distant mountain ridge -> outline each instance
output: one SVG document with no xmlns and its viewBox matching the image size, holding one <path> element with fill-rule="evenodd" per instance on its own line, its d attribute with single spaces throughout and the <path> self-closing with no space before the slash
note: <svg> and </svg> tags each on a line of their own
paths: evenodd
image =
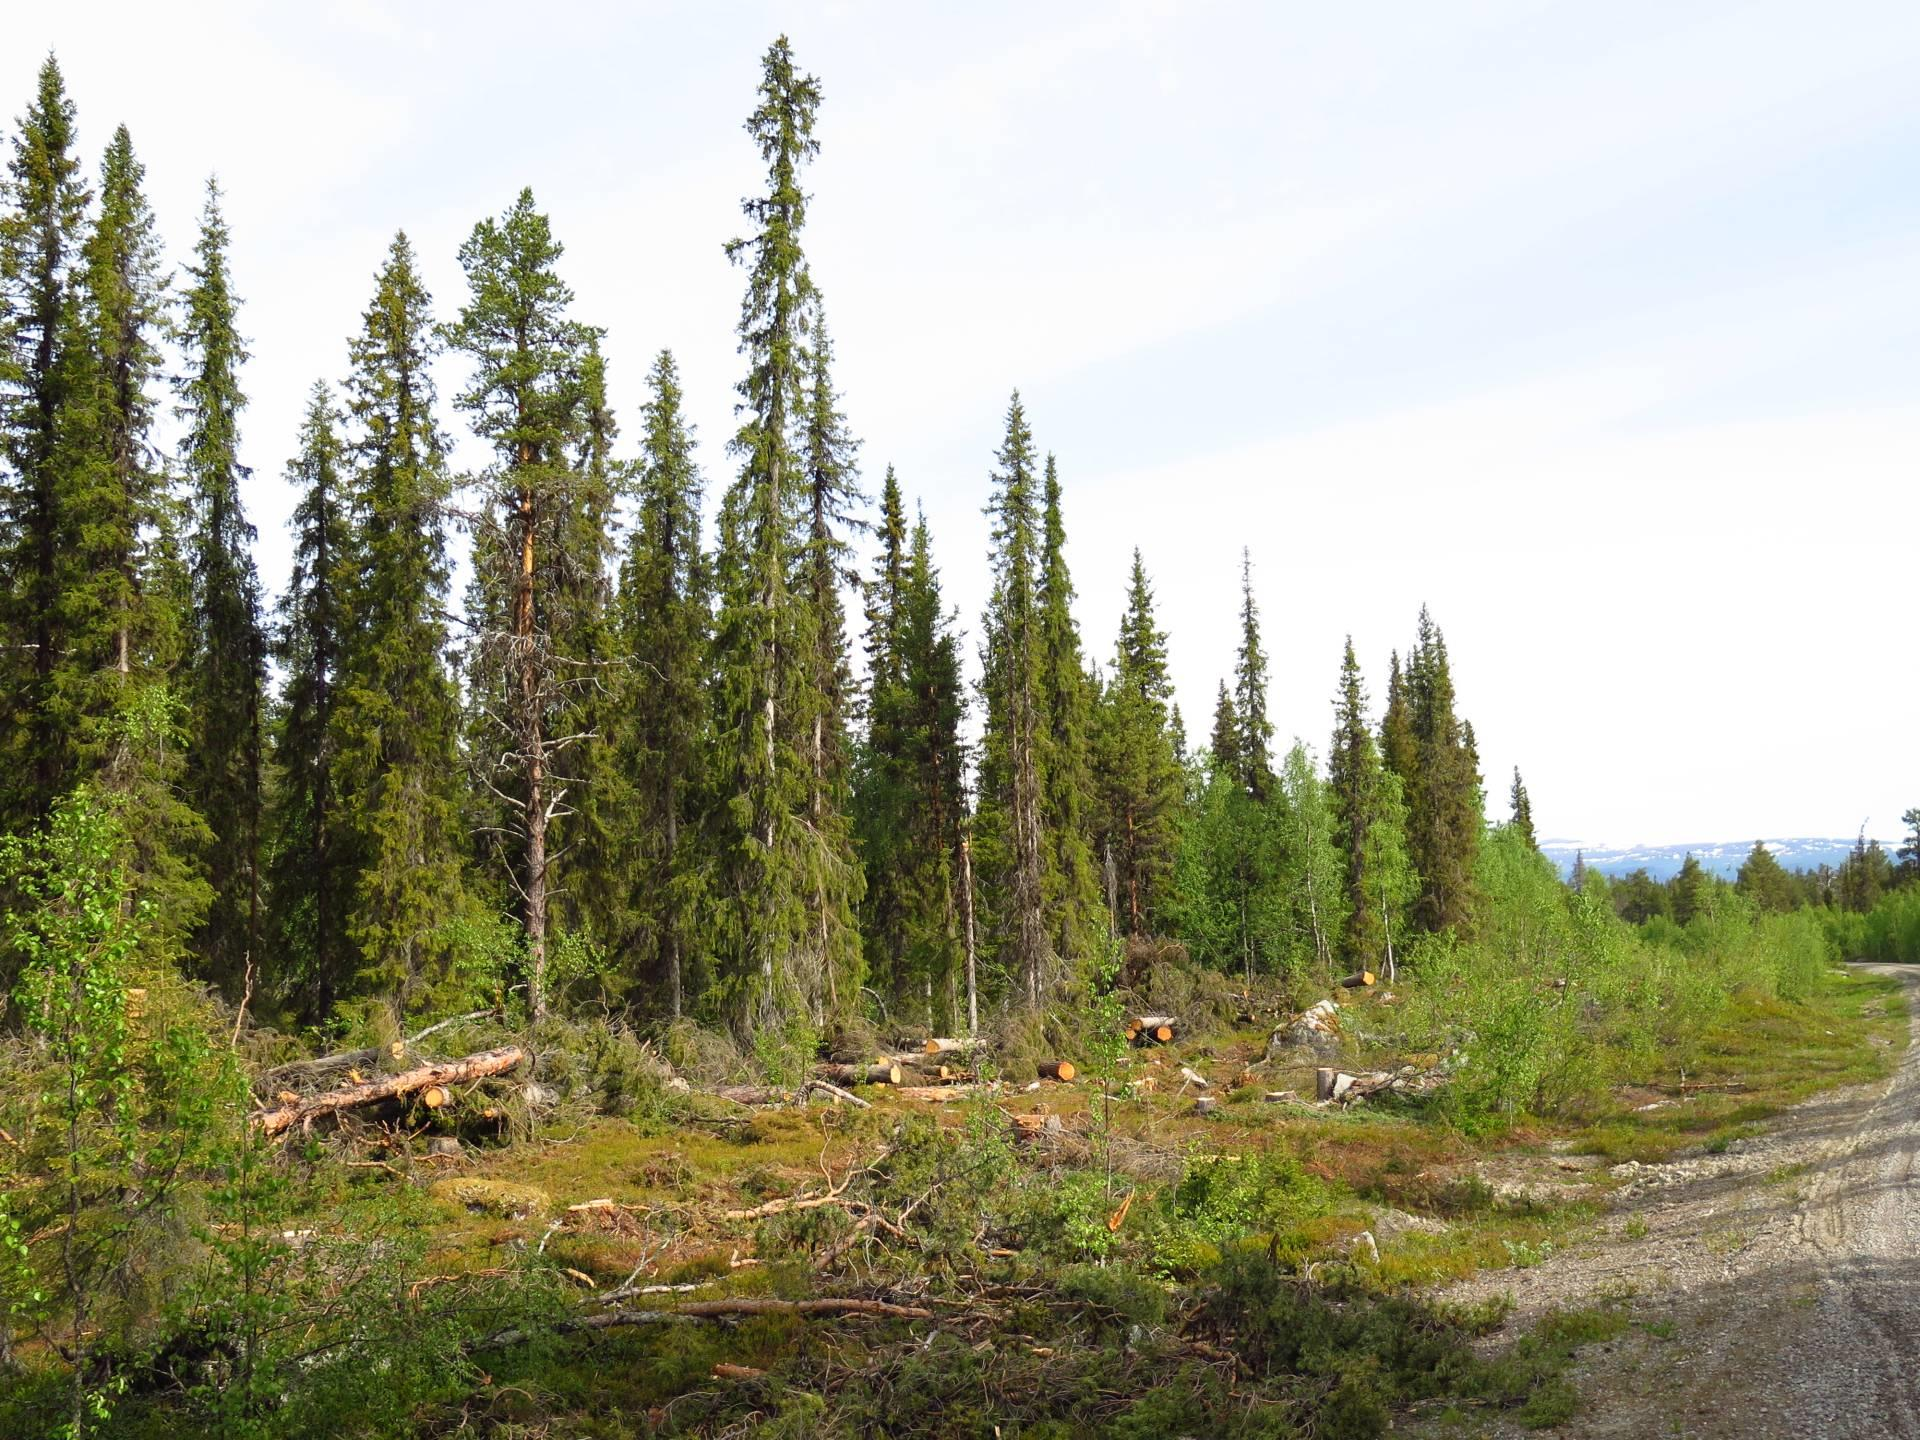
<svg viewBox="0 0 1920 1440">
<path fill-rule="evenodd" d="M 1654 879 L 1665 880 L 1677 873 L 1689 852 L 1710 872 L 1731 880 L 1752 849 L 1754 840 L 1618 847 L 1585 844 L 1569 840 L 1553 839 L 1540 842 L 1540 850 L 1556 862 L 1564 874 L 1571 870 L 1577 854 L 1583 854 L 1587 866 L 1614 877 L 1644 868 Z M 1817 868 L 1821 863 L 1837 867 L 1854 848 L 1855 838 L 1767 838 L 1763 841 L 1782 866 L 1790 870 Z M 1880 843 L 1891 855 L 1898 843 L 1882 839 Z"/>
</svg>

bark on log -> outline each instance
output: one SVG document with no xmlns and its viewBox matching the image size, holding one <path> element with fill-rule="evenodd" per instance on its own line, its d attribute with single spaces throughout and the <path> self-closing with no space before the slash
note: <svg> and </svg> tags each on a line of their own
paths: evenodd
<svg viewBox="0 0 1920 1440">
<path fill-rule="evenodd" d="M 1038 1066 L 1038 1074 L 1040 1078 L 1068 1082 L 1072 1081 L 1077 1073 L 1077 1069 L 1070 1060 L 1042 1061 Z"/>
<path fill-rule="evenodd" d="M 296 1125 L 306 1125 L 323 1116 L 419 1092 L 430 1087 L 469 1083 L 512 1070 L 527 1057 L 523 1048 L 515 1044 L 446 1063 L 422 1067 L 378 1081 L 311 1097 L 296 1104 L 258 1113 L 253 1120 L 268 1136 L 279 1134 Z"/>
<path fill-rule="evenodd" d="M 991 1088 L 977 1083 L 952 1083 L 940 1085 L 903 1085 L 894 1089 L 891 1093 L 901 1099 L 928 1100 L 942 1102 L 963 1098 Z"/>
<path fill-rule="evenodd" d="M 922 1048 L 922 1053 L 928 1056 L 933 1056 L 970 1051 L 984 1045 L 983 1041 L 975 1037 L 958 1038 L 936 1037 L 926 1041 Z"/>
<path fill-rule="evenodd" d="M 818 1077 L 841 1086 L 873 1084 L 899 1085 L 901 1081 L 901 1068 L 889 1062 L 853 1064 L 824 1064 L 814 1067 Z"/>
<path fill-rule="evenodd" d="M 1362 970 L 1344 977 L 1338 982 L 1341 987 L 1349 989 L 1365 988 L 1373 986 L 1377 977 L 1372 971 Z"/>
</svg>

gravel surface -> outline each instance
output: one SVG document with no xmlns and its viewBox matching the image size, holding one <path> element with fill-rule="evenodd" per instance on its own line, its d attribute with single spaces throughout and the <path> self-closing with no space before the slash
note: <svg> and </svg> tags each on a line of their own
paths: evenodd
<svg viewBox="0 0 1920 1440">
<path fill-rule="evenodd" d="M 1914 1037 L 1890 1080 L 1821 1095 L 1790 1112 L 1765 1136 L 1737 1143 L 1724 1154 L 1659 1164 L 1616 1166 L 1621 1204 L 1597 1242 L 1557 1254 L 1532 1269 L 1483 1273 L 1448 1291 L 1446 1299 L 1471 1300 L 1510 1292 L 1516 1305 L 1508 1336 L 1550 1308 L 1577 1306 L 1624 1293 L 1635 1324 L 1621 1339 L 1583 1351 L 1573 1375 L 1583 1397 L 1582 1413 L 1555 1434 L 1583 1437 L 1909 1437 L 1920 1440 L 1920 1016 L 1920 972 L 1888 965 L 1909 987 Z M 1488 1434 L 1529 1434 L 1493 1421 Z"/>
</svg>

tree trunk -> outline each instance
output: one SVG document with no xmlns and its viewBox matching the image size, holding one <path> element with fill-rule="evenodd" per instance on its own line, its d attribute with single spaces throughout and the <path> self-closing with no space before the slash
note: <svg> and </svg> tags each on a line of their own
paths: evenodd
<svg viewBox="0 0 1920 1440">
<path fill-rule="evenodd" d="M 971 860 L 971 834 L 967 832 L 962 834 L 961 845 L 962 862 L 968 1034 L 977 1037 L 979 1028 L 974 890 Z"/>
</svg>

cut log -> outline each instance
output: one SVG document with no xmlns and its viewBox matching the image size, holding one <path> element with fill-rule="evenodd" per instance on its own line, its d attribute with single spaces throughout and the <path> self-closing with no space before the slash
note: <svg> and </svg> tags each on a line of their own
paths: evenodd
<svg viewBox="0 0 1920 1440">
<path fill-rule="evenodd" d="M 1315 1070 L 1315 1085 L 1316 1101 L 1327 1101 L 1333 1098 L 1335 1080 L 1338 1072 L 1333 1067 L 1320 1067 Z"/>
<path fill-rule="evenodd" d="M 1180 1074 L 1186 1082 L 1203 1089 L 1210 1088 L 1210 1082 L 1190 1067 L 1183 1065 L 1180 1069 Z"/>
<path fill-rule="evenodd" d="M 1201 1096 L 1196 1099 L 1194 1107 L 1194 1113 L 1202 1117 L 1213 1114 L 1218 1108 L 1221 1103 L 1217 1097 L 1209 1096 Z"/>
<path fill-rule="evenodd" d="M 1072 1062 L 1063 1060 L 1041 1062 L 1037 1067 L 1039 1078 L 1067 1082 L 1073 1080 L 1078 1072 Z"/>
<path fill-rule="evenodd" d="M 815 1067 L 815 1076 L 841 1086 L 872 1084 L 900 1085 L 902 1074 L 900 1067 L 890 1062 L 853 1064 L 823 1064 Z"/>
<path fill-rule="evenodd" d="M 767 1371 L 755 1367 L 725 1362 L 717 1362 L 711 1367 L 714 1378 L 742 1382 L 763 1379 Z"/>
<path fill-rule="evenodd" d="M 976 1037 L 953 1038 L 943 1037 L 935 1037 L 926 1041 L 922 1048 L 922 1053 L 929 1056 L 934 1056 L 960 1052 L 967 1052 L 981 1047 L 984 1042 Z"/>
<path fill-rule="evenodd" d="M 319 1118 L 366 1105 L 412 1095 L 432 1087 L 465 1084 L 506 1073 L 527 1059 L 525 1050 L 515 1044 L 442 1064 L 426 1066 L 359 1086 L 314 1096 L 295 1104 L 256 1114 L 253 1122 L 268 1136 L 279 1134 L 297 1125 L 304 1127 Z"/>
<path fill-rule="evenodd" d="M 451 1093 L 446 1087 L 439 1085 L 430 1085 L 420 1093 L 420 1101 L 427 1109 L 439 1109 L 447 1105 L 451 1099 Z"/>
<path fill-rule="evenodd" d="M 993 1088 L 979 1083 L 950 1083 L 938 1085 L 903 1085 L 893 1089 L 892 1095 L 904 1099 L 944 1102 L 960 1099 Z"/>
<path fill-rule="evenodd" d="M 1344 977 L 1338 982 L 1341 987 L 1349 989 L 1367 988 L 1372 986 L 1376 979 L 1374 972 L 1362 970 Z"/>
</svg>

